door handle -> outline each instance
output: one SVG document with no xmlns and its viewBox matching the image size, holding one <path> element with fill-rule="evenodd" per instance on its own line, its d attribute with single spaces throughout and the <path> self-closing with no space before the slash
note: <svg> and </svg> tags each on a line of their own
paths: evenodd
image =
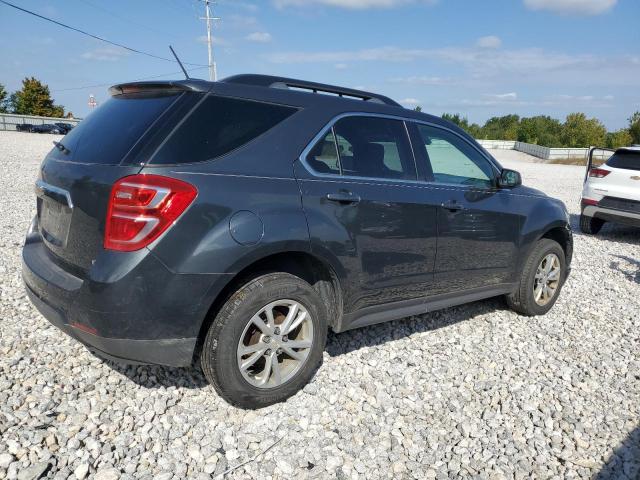
<svg viewBox="0 0 640 480">
<path fill-rule="evenodd" d="M 337 193 L 331 193 L 327 194 L 326 198 L 331 201 L 337 202 L 343 204 L 356 204 L 360 201 L 360 197 L 350 192 L 339 192 Z"/>
<path fill-rule="evenodd" d="M 464 206 L 461 204 L 456 202 L 456 201 L 450 200 L 452 201 L 442 202 L 441 207 L 445 209 L 454 212 L 452 211 L 457 211 L 464 210 Z"/>
</svg>

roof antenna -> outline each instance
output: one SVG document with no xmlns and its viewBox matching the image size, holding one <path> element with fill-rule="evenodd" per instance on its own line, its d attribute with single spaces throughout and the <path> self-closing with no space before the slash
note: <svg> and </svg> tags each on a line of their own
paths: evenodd
<svg viewBox="0 0 640 480">
<path fill-rule="evenodd" d="M 170 44 L 169 47 L 171 51 L 182 70 L 186 78 L 186 79 L 190 79 L 189 75 L 188 75 L 187 71 L 184 67 L 182 63 L 174 50 Z"/>
</svg>

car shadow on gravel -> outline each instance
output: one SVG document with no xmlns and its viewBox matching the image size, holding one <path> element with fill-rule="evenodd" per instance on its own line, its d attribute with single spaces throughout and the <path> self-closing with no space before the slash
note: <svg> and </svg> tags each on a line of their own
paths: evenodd
<svg viewBox="0 0 640 480">
<path fill-rule="evenodd" d="M 640 425 L 634 429 L 612 453 L 607 460 L 603 468 L 592 478 L 596 480 L 640 479 Z"/>
<path fill-rule="evenodd" d="M 95 354 L 104 364 L 116 372 L 128 378 L 139 386 L 150 389 L 157 388 L 166 388 L 173 387 L 177 388 L 200 389 L 209 385 L 199 366 L 179 368 L 154 365 L 131 365 L 121 364 L 108 359 L 103 358 Z"/>
<path fill-rule="evenodd" d="M 620 224 L 608 223 L 610 222 L 604 224 L 601 231 L 595 235 L 587 235 L 581 232 L 579 225 L 580 219 L 580 215 L 576 214 L 570 214 L 570 224 L 574 235 L 590 237 L 602 240 L 628 243 L 628 244 L 640 246 L 640 228 Z"/>
<path fill-rule="evenodd" d="M 332 357 L 342 355 L 366 347 L 378 346 L 393 341 L 408 337 L 414 334 L 432 331 L 472 319 L 477 316 L 508 309 L 502 296 L 431 312 L 420 315 L 360 328 L 337 334 L 330 331 L 327 341 L 326 351 Z"/>
<path fill-rule="evenodd" d="M 629 279 L 634 282 L 640 284 L 640 261 L 634 259 L 624 255 L 613 254 L 612 256 L 621 260 L 614 260 L 610 262 L 610 268 L 622 274 Z M 635 267 L 635 273 L 633 270 Z"/>
</svg>

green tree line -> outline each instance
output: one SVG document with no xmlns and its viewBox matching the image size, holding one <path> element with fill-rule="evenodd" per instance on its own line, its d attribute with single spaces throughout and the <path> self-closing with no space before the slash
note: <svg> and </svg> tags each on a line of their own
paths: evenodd
<svg viewBox="0 0 640 480">
<path fill-rule="evenodd" d="M 66 114 L 64 107 L 60 105 L 56 105 L 50 93 L 49 87 L 45 84 L 33 77 L 23 79 L 21 89 L 9 95 L 4 85 L 0 84 L 0 113 L 13 113 L 27 115 L 35 115 L 49 117 L 62 117 Z"/>
<path fill-rule="evenodd" d="M 549 116 L 520 117 L 514 114 L 490 118 L 481 126 L 476 123 L 469 123 L 466 117 L 459 114 L 443 113 L 442 118 L 458 125 L 477 139 L 513 140 L 550 147 L 578 147 L 601 146 L 616 148 L 633 144 L 640 144 L 640 112 L 635 112 L 628 120 L 628 127 L 612 132 L 608 132 L 604 125 L 597 118 L 589 118 L 583 113 L 572 113 L 567 116 L 564 122 Z"/>
</svg>

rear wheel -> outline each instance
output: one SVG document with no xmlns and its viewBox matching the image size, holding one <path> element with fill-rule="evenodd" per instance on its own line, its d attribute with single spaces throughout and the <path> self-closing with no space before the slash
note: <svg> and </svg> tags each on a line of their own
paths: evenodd
<svg viewBox="0 0 640 480">
<path fill-rule="evenodd" d="M 583 233 L 588 234 L 597 234 L 601 229 L 605 222 L 604 220 L 598 218 L 592 217 L 587 216 L 581 213 L 580 220 L 580 229 Z"/>
<path fill-rule="evenodd" d="M 293 275 L 285 273 L 272 273 L 257 277 L 244 285 L 229 298 L 212 323 L 204 342 L 201 357 L 203 372 L 219 394 L 230 403 L 245 408 L 258 408 L 282 401 L 294 394 L 310 380 L 321 363 L 327 334 L 326 310 L 317 293 L 308 283 Z"/>
<path fill-rule="evenodd" d="M 545 315 L 555 303 L 563 285 L 566 273 L 566 263 L 564 251 L 558 243 L 549 239 L 541 239 L 536 245 L 527 260 L 524 267 L 518 288 L 516 291 L 506 297 L 508 305 L 517 312 L 528 316 Z"/>
</svg>

